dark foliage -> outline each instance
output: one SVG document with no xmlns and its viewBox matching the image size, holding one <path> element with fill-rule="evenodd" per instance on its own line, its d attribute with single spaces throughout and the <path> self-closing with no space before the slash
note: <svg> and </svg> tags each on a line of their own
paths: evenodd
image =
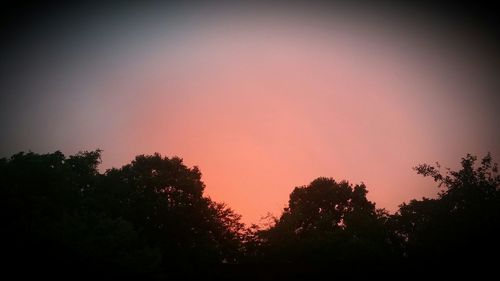
<svg viewBox="0 0 500 281">
<path fill-rule="evenodd" d="M 271 262 L 288 263 L 337 264 L 353 263 L 390 257 L 391 249 L 389 237 L 384 227 L 384 223 L 387 217 L 382 210 L 377 210 L 374 204 L 366 199 L 367 190 L 364 184 L 353 186 L 346 181 L 338 182 L 330 178 L 317 178 L 308 186 L 298 187 L 291 193 L 288 207 L 277 221 L 274 226 L 262 232 L 260 236 L 263 241 L 263 250 L 266 256 Z"/>
<path fill-rule="evenodd" d="M 498 262 L 497 255 L 500 249 L 500 178 L 497 167 L 489 154 L 482 159 L 480 164 L 476 166 L 477 158 L 468 154 L 461 162 L 461 169 L 457 172 L 446 168 L 446 173 L 441 173 L 439 163 L 434 166 L 424 164 L 414 167 L 418 174 L 432 177 L 442 189 L 437 199 L 412 200 L 407 204 L 402 204 L 399 210 L 391 219 L 394 233 L 398 236 L 403 256 L 413 263 L 424 263 L 429 266 L 440 267 L 444 265 L 452 265 L 456 267 L 490 267 Z"/>
<path fill-rule="evenodd" d="M 31 267 L 48 272 L 61 272 L 61 268 L 78 273 L 146 276 L 190 273 L 221 262 L 236 262 L 240 253 L 243 224 L 239 222 L 240 217 L 224 205 L 202 196 L 204 187 L 199 169 L 186 167 L 179 158 L 163 158 L 157 154 L 150 156 L 139 156 L 131 163 L 119 169 L 111 169 L 100 175 L 97 169 L 100 159 L 100 151 L 92 151 L 66 157 L 60 152 L 42 155 L 31 153 L 20 153 L 0 162 L 1 201 L 3 228 L 2 250 L 11 266 Z"/>
<path fill-rule="evenodd" d="M 225 205 L 203 196 L 204 187 L 198 167 L 187 168 L 179 157 L 167 158 L 158 154 L 137 156 L 130 164 L 99 173 L 101 151 L 97 150 L 67 157 L 59 152 L 49 154 L 19 153 L 7 159 L 0 159 L 0 199 L 2 226 L 2 267 L 21 277 L 34 272 L 39 276 L 70 278 L 87 278 L 99 276 L 167 279 L 197 277 L 264 279 L 319 276 L 326 273 L 350 277 L 374 273 L 414 273 L 423 268 L 457 273 L 473 267 L 476 274 L 493 271 L 498 261 L 500 226 L 500 178 L 497 167 L 489 154 L 478 163 L 476 157 L 469 155 L 462 159 L 460 170 L 441 172 L 439 164 L 433 166 L 425 164 L 414 167 L 418 174 L 431 177 L 439 184 L 441 191 L 436 199 L 425 198 L 403 203 L 395 214 L 391 215 L 367 199 L 367 187 L 363 184 L 354 185 L 329 178 L 317 178 L 308 185 L 295 188 L 290 195 L 288 206 L 278 218 L 272 217 L 271 225 L 263 229 L 256 226 L 245 227 L 238 215 Z"/>
</svg>

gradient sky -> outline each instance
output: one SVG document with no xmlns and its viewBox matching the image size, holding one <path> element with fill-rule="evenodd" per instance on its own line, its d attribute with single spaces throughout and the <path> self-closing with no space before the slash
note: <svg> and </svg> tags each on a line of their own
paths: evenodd
<svg viewBox="0 0 500 281">
<path fill-rule="evenodd" d="M 418 176 L 411 168 L 417 164 L 436 162 L 454 168 L 467 152 L 482 156 L 489 150 L 497 160 L 500 155 L 497 111 L 500 102 L 493 83 L 496 73 L 491 61 L 491 47 L 479 31 L 462 26 L 455 26 L 418 14 L 407 14 L 361 10 L 336 12 L 296 9 L 214 9 L 185 7 L 172 13 L 137 10 L 133 12 L 94 14 L 90 17 L 71 21 L 66 18 L 65 25 L 50 24 L 13 53 L 9 61 L 9 72 L 1 99 L 0 156 L 8 156 L 23 149 L 42 153 L 60 150 L 68 154 L 99 148 L 104 149 L 102 169 L 118 167 L 131 161 L 135 155 L 159 152 L 166 156 L 179 155 L 189 166 L 198 165 L 202 171 L 207 194 L 215 200 L 225 202 L 243 216 L 245 222 L 257 222 L 268 212 L 279 215 L 294 187 L 307 184 L 317 177 L 324 176 L 368 185 L 369 199 L 393 212 L 403 201 L 424 196 L 433 197 L 439 192 L 432 181 Z"/>
</svg>

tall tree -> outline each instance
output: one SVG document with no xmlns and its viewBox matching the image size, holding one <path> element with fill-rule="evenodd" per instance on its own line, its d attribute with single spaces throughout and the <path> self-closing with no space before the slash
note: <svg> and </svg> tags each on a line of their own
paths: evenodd
<svg viewBox="0 0 500 281">
<path fill-rule="evenodd" d="M 492 257 L 497 254 L 500 249 L 500 188 L 500 179 L 497 164 L 493 162 L 490 154 L 486 155 L 478 165 L 476 156 L 469 154 L 461 160 L 461 170 L 455 171 L 448 169 L 443 173 L 439 164 L 433 165 L 423 164 L 415 167 L 417 173 L 434 179 L 442 190 L 436 199 L 413 200 L 406 204 L 402 204 L 399 210 L 391 220 L 396 234 L 400 239 L 404 256 L 408 257 L 413 262 L 422 262 L 440 266 L 447 264 L 470 266 L 474 264 L 488 265 L 495 261 Z"/>
<path fill-rule="evenodd" d="M 14 266 L 25 266 L 36 267 L 51 274 L 59 272 L 65 268 L 80 275 L 85 273 L 130 274 L 176 274 L 189 273 L 191 269 L 206 269 L 211 265 L 227 262 L 235 262 L 240 258 L 242 250 L 241 237 L 244 227 L 238 215 L 225 205 L 203 196 L 204 184 L 201 180 L 201 173 L 197 167 L 190 168 L 185 166 L 179 157 L 167 158 L 158 154 L 137 156 L 132 162 L 118 169 L 111 169 L 102 174 L 98 170 L 101 152 L 97 150 L 66 157 L 60 152 L 41 155 L 33 153 L 19 153 L 8 159 L 0 159 L 0 195 L 3 230 L 2 253 Z"/>
<path fill-rule="evenodd" d="M 264 242 L 264 249 L 269 259 L 280 262 L 311 262 L 315 263 L 350 262 L 385 257 L 388 251 L 383 212 L 375 208 L 375 204 L 366 199 L 367 190 L 365 184 L 353 185 L 345 181 L 338 182 L 331 178 L 318 178 L 308 185 L 295 188 L 291 194 L 288 206 L 272 227 L 262 232 L 261 236 Z"/>
</svg>

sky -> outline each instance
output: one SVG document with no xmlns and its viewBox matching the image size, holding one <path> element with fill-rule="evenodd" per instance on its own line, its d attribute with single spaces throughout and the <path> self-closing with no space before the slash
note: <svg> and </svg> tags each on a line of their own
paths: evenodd
<svg viewBox="0 0 500 281">
<path fill-rule="evenodd" d="M 496 93 L 497 47 L 483 26 L 468 24 L 450 17 L 408 9 L 399 10 L 352 7 L 338 9 L 304 6 L 232 6 L 219 4 L 202 6 L 137 7 L 113 10 L 103 9 L 70 14 L 67 10 L 27 14 L 29 21 L 13 23 L 2 51 L 2 93 L 0 100 L 0 157 L 7 157 L 19 151 L 50 152 L 59 150 L 67 154 L 99 148 L 103 150 L 101 171 L 129 163 L 136 155 L 158 152 L 165 156 L 180 156 L 188 166 L 198 166 L 202 172 L 206 195 L 233 208 L 248 223 L 259 223 L 268 212 L 278 216 L 288 201 L 288 196 L 295 186 L 306 185 L 319 176 L 367 184 L 369 198 L 380 208 L 396 211 L 398 205 L 413 198 L 435 197 L 439 190 L 432 181 L 416 174 L 412 168 L 418 164 L 438 162 L 453 169 L 468 152 L 483 157 L 488 151 L 498 160 L 500 139 L 498 119 L 499 97 Z"/>
</svg>

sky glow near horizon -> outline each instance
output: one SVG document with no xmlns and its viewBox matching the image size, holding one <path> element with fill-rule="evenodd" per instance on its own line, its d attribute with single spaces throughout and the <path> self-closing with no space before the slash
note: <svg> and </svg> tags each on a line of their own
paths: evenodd
<svg viewBox="0 0 500 281">
<path fill-rule="evenodd" d="M 432 182 L 417 175 L 411 168 L 417 164 L 439 162 L 454 169 L 466 152 L 482 156 L 489 150 L 498 161 L 500 141 L 495 111 L 499 103 L 488 83 L 488 68 L 471 32 L 448 37 L 427 21 L 409 20 L 400 25 L 374 16 L 347 14 L 323 16 L 312 13 L 198 12 L 184 12 L 167 18 L 140 16 L 112 19 L 100 18 L 69 34 L 50 37 L 40 41 L 40 53 L 30 53 L 15 73 L 26 82 L 12 88 L 15 93 L 2 101 L 2 157 L 23 150 L 46 152 L 60 150 L 68 154 L 81 150 L 104 149 L 102 170 L 127 164 L 137 155 L 158 152 L 165 156 L 179 155 L 190 166 L 196 165 L 201 169 L 206 187 L 205 194 L 232 207 L 248 223 L 256 223 L 268 212 L 279 215 L 294 187 L 304 185 L 321 176 L 367 184 L 369 199 L 392 211 L 408 199 L 435 196 L 438 190 Z"/>
</svg>

